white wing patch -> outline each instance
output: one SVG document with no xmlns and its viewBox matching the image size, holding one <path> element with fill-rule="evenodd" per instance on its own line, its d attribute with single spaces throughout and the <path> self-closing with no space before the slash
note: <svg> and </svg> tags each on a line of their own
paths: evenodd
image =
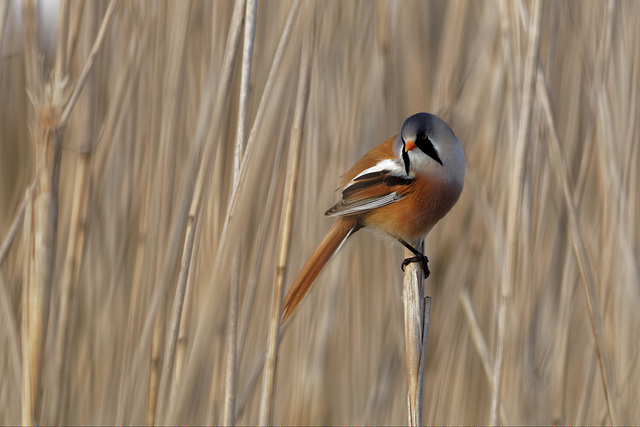
<svg viewBox="0 0 640 427">
<path fill-rule="evenodd" d="M 382 172 L 384 171 L 391 175 L 412 178 L 406 175 L 404 167 L 395 160 L 393 159 L 386 159 L 379 162 L 375 165 L 362 171 L 347 184 L 346 188 L 351 184 L 356 181 L 362 176 L 374 173 Z"/>
<path fill-rule="evenodd" d="M 327 216 L 341 216 L 355 214 L 361 212 L 368 211 L 391 204 L 399 200 L 404 196 L 399 195 L 395 192 L 392 192 L 383 196 L 364 199 L 349 203 L 347 208 L 339 209 L 342 202 L 338 203 L 336 211 L 326 213 Z"/>
</svg>

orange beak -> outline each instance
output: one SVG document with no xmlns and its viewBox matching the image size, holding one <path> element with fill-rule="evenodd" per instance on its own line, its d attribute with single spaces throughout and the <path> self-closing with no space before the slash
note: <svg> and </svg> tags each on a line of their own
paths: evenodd
<svg viewBox="0 0 640 427">
<path fill-rule="evenodd" d="M 408 152 L 418 147 L 417 146 L 413 141 L 408 141 L 406 142 L 405 143 L 405 152 Z"/>
</svg>

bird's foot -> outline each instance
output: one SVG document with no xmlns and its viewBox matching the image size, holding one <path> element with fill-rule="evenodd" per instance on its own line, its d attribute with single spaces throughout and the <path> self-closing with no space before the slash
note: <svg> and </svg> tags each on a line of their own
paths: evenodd
<svg viewBox="0 0 640 427">
<path fill-rule="evenodd" d="M 412 257 L 406 258 L 403 260 L 401 268 L 404 273 L 406 266 L 414 262 L 418 262 L 420 263 L 425 275 L 425 280 L 430 274 L 428 266 L 428 259 L 425 255 L 419 254 L 421 255 L 416 255 Z"/>
</svg>

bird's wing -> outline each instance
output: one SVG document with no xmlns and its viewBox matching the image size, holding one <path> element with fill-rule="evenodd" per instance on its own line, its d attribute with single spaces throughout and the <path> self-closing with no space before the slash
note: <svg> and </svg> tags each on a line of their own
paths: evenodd
<svg viewBox="0 0 640 427">
<path fill-rule="evenodd" d="M 391 159 L 385 159 L 366 169 L 357 175 L 345 185 L 342 191 L 342 199 L 324 214 L 328 216 L 342 216 L 359 214 L 394 203 L 408 195 L 412 190 L 415 177 L 406 174 L 404 167 L 398 161 Z"/>
</svg>

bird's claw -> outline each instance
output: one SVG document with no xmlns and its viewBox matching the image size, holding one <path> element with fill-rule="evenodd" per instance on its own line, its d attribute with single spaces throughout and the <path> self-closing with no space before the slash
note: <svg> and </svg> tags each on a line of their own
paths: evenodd
<svg viewBox="0 0 640 427">
<path fill-rule="evenodd" d="M 404 259 L 401 265 L 401 268 L 403 272 L 405 271 L 405 267 L 410 264 L 414 262 L 418 262 L 420 263 L 425 275 L 425 280 L 430 274 L 430 272 L 428 266 L 428 259 L 426 256 L 422 255 L 415 255 L 415 256 L 407 258 Z"/>
</svg>

